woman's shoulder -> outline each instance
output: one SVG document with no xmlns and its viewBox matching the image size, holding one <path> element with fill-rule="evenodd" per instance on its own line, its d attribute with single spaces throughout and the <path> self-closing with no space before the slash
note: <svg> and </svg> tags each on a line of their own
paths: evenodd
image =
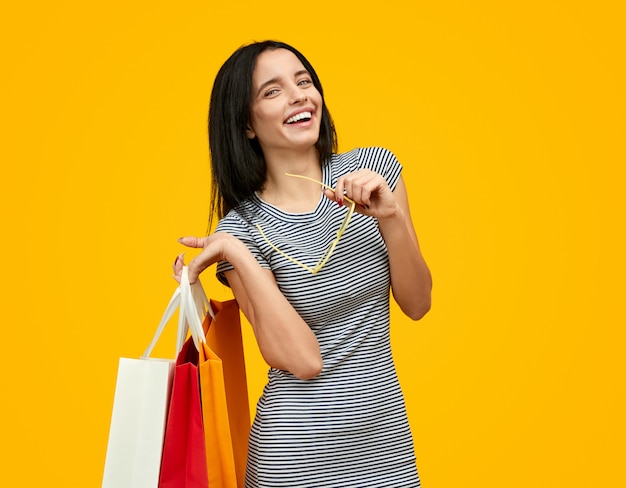
<svg viewBox="0 0 626 488">
<path fill-rule="evenodd" d="M 216 231 L 231 231 L 235 230 L 241 232 L 247 232 L 249 228 L 253 227 L 257 211 L 256 206 L 251 199 L 246 199 L 238 204 L 235 208 L 231 209 L 226 215 L 219 220 Z"/>
<path fill-rule="evenodd" d="M 358 147 L 346 152 L 333 154 L 332 161 L 335 165 L 350 165 L 363 167 L 367 167 L 367 165 L 385 163 L 390 161 L 397 162 L 397 159 L 393 152 L 387 148 L 380 146 L 369 146 L 367 147 Z"/>
<path fill-rule="evenodd" d="M 358 147 L 346 152 L 333 155 L 332 163 L 334 172 L 337 176 L 362 169 L 368 169 L 382 175 L 387 179 L 389 183 L 394 185 L 402 169 L 402 166 L 393 152 L 385 147 L 377 146 L 371 146 L 367 147 Z"/>
</svg>

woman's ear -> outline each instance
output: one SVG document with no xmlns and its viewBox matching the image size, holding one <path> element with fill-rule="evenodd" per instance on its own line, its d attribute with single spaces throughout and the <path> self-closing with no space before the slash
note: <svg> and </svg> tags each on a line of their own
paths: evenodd
<svg viewBox="0 0 626 488">
<path fill-rule="evenodd" d="M 256 136 L 256 135 L 254 131 L 249 124 L 246 127 L 246 133 L 248 138 L 250 139 L 254 139 Z"/>
</svg>

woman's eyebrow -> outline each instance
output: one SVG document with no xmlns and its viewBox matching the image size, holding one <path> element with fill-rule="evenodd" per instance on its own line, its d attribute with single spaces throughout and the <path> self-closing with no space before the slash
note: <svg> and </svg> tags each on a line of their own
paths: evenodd
<svg viewBox="0 0 626 488">
<path fill-rule="evenodd" d="M 281 78 L 279 77 L 275 77 L 271 79 L 266 81 L 260 85 L 257 91 L 257 96 L 268 86 L 277 83 Z"/>
<path fill-rule="evenodd" d="M 257 96 L 268 86 L 276 83 L 280 81 L 282 77 L 275 77 L 262 83 L 259 87 L 257 91 Z M 310 73 L 305 68 L 294 73 L 294 78 L 296 78 L 300 76 L 305 74 L 310 76 Z"/>
</svg>

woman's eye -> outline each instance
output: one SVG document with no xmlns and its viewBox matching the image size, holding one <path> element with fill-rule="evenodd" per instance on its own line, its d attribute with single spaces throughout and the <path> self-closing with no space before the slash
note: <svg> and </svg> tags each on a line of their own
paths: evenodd
<svg viewBox="0 0 626 488">
<path fill-rule="evenodd" d="M 304 80 L 300 80 L 298 83 L 299 86 L 306 85 L 311 83 L 311 80 L 307 79 L 302 79 Z"/>
<path fill-rule="evenodd" d="M 271 89 L 266 92 L 265 91 L 265 96 L 272 96 L 278 93 L 278 89 Z"/>
</svg>

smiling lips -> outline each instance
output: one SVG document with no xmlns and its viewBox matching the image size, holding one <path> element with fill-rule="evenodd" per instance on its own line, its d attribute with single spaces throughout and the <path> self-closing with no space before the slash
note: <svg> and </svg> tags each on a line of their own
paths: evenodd
<svg viewBox="0 0 626 488">
<path fill-rule="evenodd" d="M 293 124 L 297 122 L 308 120 L 312 119 L 312 113 L 308 111 L 304 111 L 297 114 L 289 118 L 284 122 L 288 124 Z"/>
</svg>

